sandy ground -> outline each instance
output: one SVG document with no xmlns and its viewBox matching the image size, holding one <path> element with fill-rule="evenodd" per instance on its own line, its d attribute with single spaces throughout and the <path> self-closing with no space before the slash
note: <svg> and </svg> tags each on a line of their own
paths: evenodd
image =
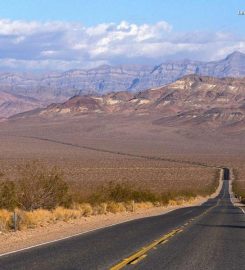
<svg viewBox="0 0 245 270">
<path fill-rule="evenodd" d="M 210 196 L 205 198 L 201 197 L 196 198 L 192 203 L 188 203 L 184 205 L 179 206 L 157 207 L 152 208 L 148 209 L 138 209 L 134 212 L 128 212 L 115 214 L 109 213 L 105 215 L 101 215 L 81 218 L 81 219 L 69 221 L 70 222 L 62 222 L 60 221 L 54 224 L 50 224 L 49 226 L 35 228 L 22 231 L 3 233 L 0 236 L 0 254 L 2 254 L 29 247 L 42 244 L 51 241 L 53 241 L 78 234 L 85 233 L 89 231 L 93 230 L 136 219 L 158 215 L 161 215 L 182 207 L 186 207 L 190 206 L 199 205 L 203 203 L 211 197 L 215 197 L 219 192 L 222 186 L 222 175 L 221 173 L 219 185 L 215 193 Z"/>
</svg>

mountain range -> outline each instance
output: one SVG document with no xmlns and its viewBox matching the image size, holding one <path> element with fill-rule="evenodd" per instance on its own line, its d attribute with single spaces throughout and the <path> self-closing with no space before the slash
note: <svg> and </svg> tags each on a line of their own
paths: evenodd
<svg viewBox="0 0 245 270">
<path fill-rule="evenodd" d="M 157 66 L 123 65 L 114 67 L 105 65 L 100 67 L 88 70 L 71 70 L 63 73 L 53 72 L 45 74 L 17 73 L 0 73 L 0 117 L 8 117 L 14 114 L 40 107 L 46 106 L 51 103 L 63 102 L 73 96 L 88 95 L 103 95 L 110 92 L 126 91 L 130 93 L 135 93 L 148 89 L 155 88 L 166 85 L 175 81 L 186 75 L 194 74 L 200 76 L 205 76 L 221 78 L 226 77 L 245 77 L 245 54 L 239 52 L 235 52 L 220 61 L 205 62 L 186 60 L 174 62 L 175 61 L 163 63 Z"/>
<path fill-rule="evenodd" d="M 245 128 L 245 79 L 237 78 L 216 78 L 207 76 L 189 75 L 183 77 L 175 82 L 168 85 L 150 89 L 136 93 L 125 91 L 106 94 L 101 96 L 95 95 L 75 96 L 63 103 L 52 104 L 43 109 L 40 109 L 17 115 L 13 118 L 22 118 L 34 116 L 49 117 L 55 117 L 59 116 L 66 117 L 75 117 L 80 115 L 99 114 L 104 116 L 110 114 L 117 115 L 132 115 L 137 116 L 153 115 L 155 119 L 152 124 L 161 125 L 181 125 L 194 126 L 192 125 L 208 126 L 212 128 L 229 127 L 243 129 Z"/>
</svg>

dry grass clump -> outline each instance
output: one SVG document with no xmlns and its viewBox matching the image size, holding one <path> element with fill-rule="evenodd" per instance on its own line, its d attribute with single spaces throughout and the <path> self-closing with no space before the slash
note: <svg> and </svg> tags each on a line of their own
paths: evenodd
<svg viewBox="0 0 245 270">
<path fill-rule="evenodd" d="M 51 211 L 43 209 L 39 209 L 32 211 L 26 211 L 19 209 L 15 209 L 15 212 L 17 216 L 17 220 L 16 229 L 21 230 L 29 228 L 34 228 L 38 226 L 45 226 L 50 223 L 53 223 L 54 217 L 53 219 L 53 214 Z M 13 220 L 13 212 L 10 212 L 10 214 Z"/>
<path fill-rule="evenodd" d="M 80 210 L 76 209 L 70 209 L 62 207 L 58 207 L 53 210 L 38 209 L 31 211 L 26 211 L 19 209 L 14 209 L 17 216 L 17 230 L 23 230 L 29 228 L 34 228 L 38 226 L 46 226 L 49 224 L 55 223 L 58 221 L 63 221 L 67 222 L 71 220 L 78 219 L 82 217 L 85 217 L 93 213 L 93 207 L 88 204 L 86 205 L 81 205 Z M 13 215 L 14 213 L 7 210 L 0 210 L 0 231 L 8 231 L 14 229 L 13 220 Z"/>
<path fill-rule="evenodd" d="M 123 203 L 113 202 L 109 202 L 107 205 L 107 211 L 116 214 L 114 213 L 126 212 L 126 208 Z"/>
<path fill-rule="evenodd" d="M 69 209 L 62 207 L 58 207 L 52 211 L 52 217 L 54 220 L 55 221 L 69 221 L 69 220 L 81 218 L 83 215 L 83 213 L 79 210 L 73 209 Z"/>
<path fill-rule="evenodd" d="M 233 170 L 234 178 L 233 186 L 232 186 L 235 196 L 239 198 L 243 204 L 244 202 L 245 204 L 245 170 L 242 166 L 242 168 L 237 168 Z"/>
<path fill-rule="evenodd" d="M 141 203 L 136 203 L 135 206 L 136 211 L 138 209 L 149 209 L 155 206 L 152 202 L 139 202 Z"/>
<path fill-rule="evenodd" d="M 127 210 L 126 206 L 122 203 L 111 202 L 107 203 L 103 203 L 93 206 L 88 203 L 78 204 L 74 205 L 74 208 L 70 209 L 62 207 L 58 207 L 52 210 L 41 209 L 37 209 L 32 211 L 27 211 L 19 209 L 14 209 L 17 217 L 17 222 L 16 227 L 18 230 L 22 230 L 39 226 L 43 227 L 58 221 L 63 221 L 67 222 L 71 220 L 78 219 L 83 217 L 87 217 L 93 215 L 98 215 L 102 214 L 113 213 L 126 212 Z M 6 210 L 0 210 L 0 231 L 3 232 L 8 231 L 14 229 L 13 218 L 14 212 Z M 130 212 L 134 209 L 131 207 Z"/>
<path fill-rule="evenodd" d="M 92 206 L 88 203 L 75 203 L 72 205 L 72 209 L 80 211 L 80 212 L 82 215 L 83 216 L 88 217 L 86 216 L 91 216 L 93 214 L 93 210 Z"/>
<path fill-rule="evenodd" d="M 92 209 L 93 209 L 93 215 L 99 215 L 106 214 L 108 210 L 107 205 L 109 204 L 105 203 L 101 203 L 97 205 L 94 205 Z"/>
<path fill-rule="evenodd" d="M 83 216 L 91 216 L 93 214 L 93 210 L 92 206 L 88 203 L 82 203 L 84 204 L 80 204 L 80 207 L 83 213 Z"/>
<path fill-rule="evenodd" d="M 53 216 L 52 212 L 48 210 L 42 209 L 36 209 L 38 210 L 27 212 L 25 212 L 26 217 L 26 221 L 27 219 L 29 223 L 30 224 L 34 226 L 41 225 L 45 225 L 45 224 L 50 222 L 51 219 L 52 221 Z"/>
<path fill-rule="evenodd" d="M 12 226 L 12 222 L 13 222 L 11 213 L 9 211 L 2 209 L 0 211 L 0 230 L 1 232 L 9 230 Z"/>
</svg>

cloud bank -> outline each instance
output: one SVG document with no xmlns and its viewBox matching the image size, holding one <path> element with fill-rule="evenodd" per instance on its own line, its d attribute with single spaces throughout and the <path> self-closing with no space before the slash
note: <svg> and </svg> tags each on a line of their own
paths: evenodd
<svg viewBox="0 0 245 270">
<path fill-rule="evenodd" d="M 231 33 L 221 32 L 205 32 L 199 31 L 182 33 L 176 32 L 168 22 L 163 21 L 153 24 L 142 24 L 140 25 L 129 23 L 123 20 L 120 24 L 110 23 L 99 24 L 91 27 L 87 27 L 79 23 L 53 21 L 49 22 L 25 21 L 18 21 L 3 19 L 0 22 L 0 69 L 15 70 L 64 70 L 76 68 L 90 68 L 105 64 L 115 65 L 124 64 L 157 64 L 168 59 L 181 59 L 185 58 L 196 59 L 207 61 L 219 59 L 236 50 L 245 51 L 245 44 L 244 39 L 236 36 Z"/>
</svg>

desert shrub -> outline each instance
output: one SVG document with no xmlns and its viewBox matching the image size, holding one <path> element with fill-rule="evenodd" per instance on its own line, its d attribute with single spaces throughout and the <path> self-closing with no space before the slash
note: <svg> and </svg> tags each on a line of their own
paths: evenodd
<svg viewBox="0 0 245 270">
<path fill-rule="evenodd" d="M 17 205 L 17 201 L 16 188 L 15 183 L 11 181 L 5 180 L 0 183 L 0 208 L 3 209 L 13 210 Z"/>
<path fill-rule="evenodd" d="M 132 186 L 127 183 L 117 183 L 109 182 L 108 184 L 101 187 L 93 194 L 90 196 L 89 201 L 93 204 L 98 204 L 98 203 L 111 201 L 116 202 L 126 202 L 133 201 L 137 202 L 152 201 L 157 201 L 158 199 L 158 195 L 148 190 L 142 190 Z"/>
<path fill-rule="evenodd" d="M 133 201 L 136 203 L 147 202 L 152 203 L 157 206 L 161 205 L 176 204 L 181 204 L 187 201 L 191 200 L 201 193 L 199 190 L 192 189 L 186 190 L 187 189 L 182 190 L 174 191 L 176 190 L 159 193 L 148 190 L 141 189 L 133 186 L 126 183 L 114 183 L 110 182 L 110 183 L 101 187 L 93 194 L 91 196 L 89 200 L 93 205 L 97 205 L 103 202 L 116 202 L 118 203 L 123 202 L 126 206 L 127 209 L 132 209 L 132 204 L 129 203 Z M 205 195 L 212 193 L 213 187 L 208 186 L 204 189 L 202 194 Z"/>
<path fill-rule="evenodd" d="M 117 183 L 117 184 L 110 183 L 107 190 L 108 198 L 110 200 L 117 202 L 127 201 L 131 199 L 132 195 L 132 190 L 128 185 L 124 184 Z"/>
<path fill-rule="evenodd" d="M 234 191 L 235 196 L 240 198 L 242 203 L 245 203 L 245 182 L 243 181 L 235 180 L 232 185 L 233 193 Z"/>
<path fill-rule="evenodd" d="M 239 168 L 235 168 L 237 169 L 233 169 L 232 174 L 233 172 L 233 179 L 234 181 L 232 183 L 232 189 L 236 197 L 240 199 L 243 202 L 245 202 L 245 181 L 242 180 L 244 176 L 244 172 L 243 169 Z"/>
<path fill-rule="evenodd" d="M 51 170 L 43 166 L 36 162 L 32 162 L 20 167 L 19 172 L 19 178 L 17 184 L 18 188 L 17 193 L 17 197 L 20 208 L 27 210 L 32 210 L 40 208 L 48 209 L 52 209 L 58 206 L 63 206 L 68 207 L 71 203 L 71 198 L 69 194 L 68 185 L 63 178 L 62 172 L 58 169 L 54 167 Z"/>
<path fill-rule="evenodd" d="M 144 201 L 154 202 L 159 200 L 159 196 L 156 194 L 150 191 L 146 190 L 133 190 L 132 193 L 131 199 L 135 201 L 136 202 L 146 202 Z"/>
</svg>

